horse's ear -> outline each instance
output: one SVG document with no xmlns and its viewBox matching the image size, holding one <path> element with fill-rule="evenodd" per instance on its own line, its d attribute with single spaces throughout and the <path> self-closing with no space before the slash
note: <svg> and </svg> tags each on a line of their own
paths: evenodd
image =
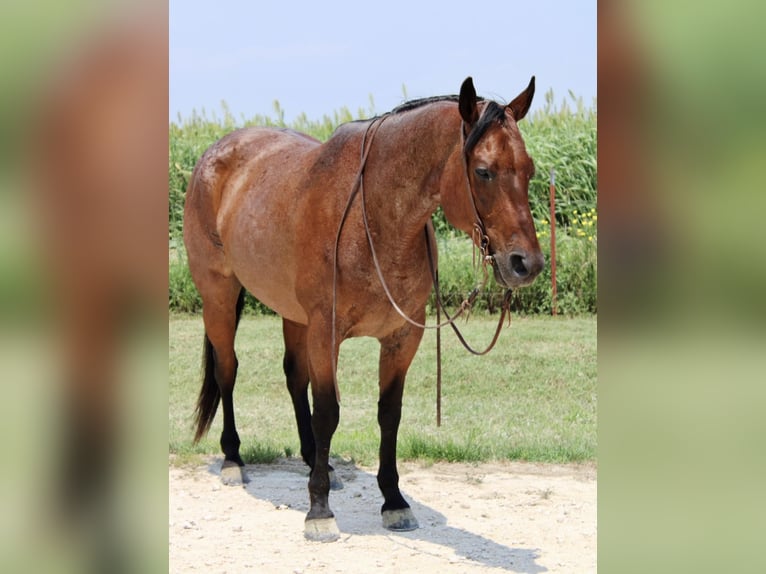
<svg viewBox="0 0 766 574">
<path fill-rule="evenodd" d="M 471 76 L 466 78 L 461 86 L 459 98 L 459 108 L 460 114 L 465 123 L 471 126 L 478 120 L 479 114 L 477 104 L 477 97 Z"/>
<path fill-rule="evenodd" d="M 510 111 L 512 115 L 517 122 L 525 117 L 531 105 L 535 89 L 535 76 L 532 76 L 528 87 L 511 102 L 507 107 Z"/>
</svg>

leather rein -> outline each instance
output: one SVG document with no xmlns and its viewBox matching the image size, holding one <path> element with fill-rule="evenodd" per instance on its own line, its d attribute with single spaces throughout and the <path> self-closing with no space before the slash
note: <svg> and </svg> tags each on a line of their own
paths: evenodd
<svg viewBox="0 0 766 574">
<path fill-rule="evenodd" d="M 389 114 L 387 113 L 371 121 L 362 137 L 360 167 L 338 227 L 334 249 L 333 262 L 332 337 L 332 364 L 336 395 L 339 403 L 340 397 L 336 374 L 337 361 L 336 338 L 338 251 L 342 230 L 354 199 L 358 192 L 361 196 L 363 222 L 375 269 L 384 291 L 391 305 L 403 319 L 414 326 L 424 329 L 436 329 L 437 343 L 437 426 L 441 425 L 441 352 L 440 329 L 447 325 L 451 326 L 464 348 L 474 355 L 485 355 L 495 346 L 506 316 L 510 319 L 509 311 L 512 292 L 510 288 L 505 292 L 500 317 L 493 338 L 487 347 L 482 351 L 477 351 L 469 345 L 455 323 L 458 318 L 471 308 L 476 298 L 488 280 L 487 264 L 495 265 L 494 257 L 489 252 L 489 240 L 484 223 L 477 208 L 469 177 L 467 155 L 465 151 L 465 123 L 461 121 L 461 153 L 465 176 L 466 187 L 474 215 L 473 238 L 474 250 L 477 245 L 481 255 L 483 279 L 461 303 L 455 315 L 450 315 L 442 301 L 439 284 L 438 272 L 432 250 L 428 225 L 424 228 L 426 247 L 435 293 L 437 320 L 436 325 L 426 325 L 414 320 L 405 313 L 395 301 L 386 282 L 374 247 L 367 214 L 364 186 L 364 174 L 367 160 L 375 134 Z M 447 320 L 441 323 L 440 311 L 444 312 Z"/>
</svg>

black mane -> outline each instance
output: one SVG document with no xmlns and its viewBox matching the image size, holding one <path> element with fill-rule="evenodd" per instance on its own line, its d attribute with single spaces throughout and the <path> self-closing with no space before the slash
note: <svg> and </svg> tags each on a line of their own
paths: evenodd
<svg viewBox="0 0 766 574">
<path fill-rule="evenodd" d="M 479 119 L 473 127 L 466 138 L 464 148 L 465 153 L 469 153 L 478 142 L 492 124 L 496 122 L 502 125 L 505 121 L 505 107 L 495 102 L 490 100 L 487 104 Z M 459 95 L 442 95 L 415 99 L 407 101 L 396 107 L 383 116 L 390 114 L 394 115 L 420 108 L 430 104 L 442 102 L 448 102 L 459 103 Z M 375 121 L 381 117 L 380 115 L 367 119 L 354 120 L 350 123 Z M 485 102 L 485 98 L 477 97 L 477 102 Z"/>
<path fill-rule="evenodd" d="M 505 108 L 493 101 L 489 101 L 479 119 L 473 127 L 467 137 L 465 142 L 464 149 L 465 153 L 469 153 L 493 123 L 505 124 Z M 398 106 L 391 110 L 390 114 L 397 114 L 419 108 L 433 103 L 444 102 L 450 102 L 459 103 L 459 95 L 444 95 L 431 97 L 421 98 L 408 101 Z M 481 102 L 486 101 L 485 98 L 477 97 L 477 101 Z"/>
<path fill-rule="evenodd" d="M 459 95 L 445 95 L 441 96 L 434 96 L 410 100 L 405 102 L 391 110 L 390 114 L 396 114 L 419 108 L 432 103 L 443 102 L 453 102 L 457 103 L 459 100 Z"/>
<path fill-rule="evenodd" d="M 459 95 L 450 95 L 434 96 L 415 99 L 407 101 L 392 109 L 390 113 L 395 114 L 419 108 L 432 103 L 445 102 L 450 102 L 459 103 Z M 476 97 L 477 101 L 482 103 L 486 99 L 482 97 Z"/>
<path fill-rule="evenodd" d="M 464 153 L 469 153 L 482 137 L 490 126 L 496 123 L 504 125 L 506 117 L 505 112 L 505 108 L 493 101 L 489 101 L 482 114 L 466 137 L 464 147 Z"/>
</svg>

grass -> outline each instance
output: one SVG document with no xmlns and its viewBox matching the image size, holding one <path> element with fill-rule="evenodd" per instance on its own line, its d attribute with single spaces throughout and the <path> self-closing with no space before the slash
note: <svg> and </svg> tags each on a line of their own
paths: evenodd
<svg viewBox="0 0 766 574">
<path fill-rule="evenodd" d="M 549 169 L 556 169 L 558 220 L 560 225 L 570 225 L 572 211 L 586 212 L 596 206 L 597 184 L 597 119 L 596 102 L 585 102 L 570 92 L 569 98 L 559 102 L 550 90 L 542 96 L 545 104 L 519 124 L 529 153 L 535 161 L 536 173 L 529 185 L 530 206 L 536 219 L 548 217 Z M 281 106 L 275 101 L 272 115 L 257 115 L 250 118 L 233 116 L 224 101 L 220 113 L 193 112 L 189 117 L 178 117 L 169 125 L 169 233 L 171 237 L 178 237 L 182 228 L 183 203 L 186 189 L 194 166 L 206 148 L 227 133 L 244 126 L 270 126 L 287 127 L 325 141 L 330 137 L 338 125 L 356 119 L 370 118 L 378 113 L 371 99 L 369 109 L 359 109 L 355 114 L 345 106 L 320 119 L 310 119 L 302 113 L 292 122 L 286 124 Z M 447 225 L 440 211 L 436 218 L 436 228 L 439 236 Z"/>
<path fill-rule="evenodd" d="M 592 213 L 574 215 L 576 225 L 557 229 L 557 263 L 558 313 L 562 315 L 578 315 L 597 312 L 597 235 L 595 229 L 596 217 L 594 209 Z M 474 265 L 473 246 L 469 237 L 461 233 L 449 232 L 438 238 L 440 293 L 448 308 L 457 309 L 469 292 L 481 282 L 481 270 Z M 169 244 L 169 308 L 171 312 L 196 313 L 201 311 L 202 301 L 191 277 L 183 244 L 177 238 Z M 515 291 L 511 309 L 520 314 L 550 314 L 552 308 L 551 265 L 546 265 L 540 277 L 530 286 Z M 474 304 L 474 310 L 494 312 L 499 311 L 505 290 L 497 286 L 490 271 L 487 287 L 479 295 Z M 550 262 L 550 230 L 548 221 L 536 223 L 545 260 Z M 245 313 L 274 314 L 248 293 L 245 299 Z M 435 306 L 433 292 L 428 304 L 431 311 Z"/>
<path fill-rule="evenodd" d="M 514 317 L 511 329 L 505 329 L 495 349 L 487 356 L 477 358 L 465 352 L 450 331 L 443 331 L 443 378 L 442 427 L 435 426 L 435 333 L 428 331 L 408 374 L 399 439 L 399 459 L 460 461 L 517 460 L 556 462 L 595 460 L 596 449 L 596 316 L 559 318 L 539 317 Z M 282 373 L 281 321 L 278 317 L 244 316 L 235 342 L 240 365 L 235 395 L 235 409 L 243 456 L 247 462 L 267 462 L 281 456 L 295 456 L 300 450 L 294 416 Z M 343 342 L 337 373 L 341 390 L 341 419 L 332 443 L 332 455 L 370 466 L 376 466 L 379 436 L 376 417 L 378 344 L 374 339 L 364 338 Z M 193 446 L 192 415 L 200 384 L 200 367 L 203 329 L 201 316 L 173 314 L 170 320 L 170 395 L 169 399 L 170 451 L 183 461 L 200 454 L 218 454 L 222 419 L 219 412 L 208 436 Z M 468 340 L 478 345 L 490 340 L 497 318 L 476 316 L 461 326 Z"/>
</svg>

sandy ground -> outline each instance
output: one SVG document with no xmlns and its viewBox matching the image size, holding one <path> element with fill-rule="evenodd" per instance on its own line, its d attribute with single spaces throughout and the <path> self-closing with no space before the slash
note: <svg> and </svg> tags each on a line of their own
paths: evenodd
<svg viewBox="0 0 766 574">
<path fill-rule="evenodd" d="M 331 543 L 309 542 L 303 538 L 303 520 L 308 509 L 307 468 L 297 458 L 270 465 L 247 465 L 250 482 L 244 486 L 223 486 L 220 481 L 220 458 L 211 458 L 208 464 L 197 467 L 169 468 L 169 572 L 367 573 L 455 572 L 581 573 L 596 572 L 596 468 L 592 465 L 551 465 L 520 463 L 494 464 L 400 464 L 400 486 L 421 526 L 417 531 L 396 534 L 382 528 L 379 510 L 382 500 L 375 478 L 376 470 L 333 461 L 345 489 L 332 492 L 329 499 L 341 532 L 340 540 Z"/>
</svg>

